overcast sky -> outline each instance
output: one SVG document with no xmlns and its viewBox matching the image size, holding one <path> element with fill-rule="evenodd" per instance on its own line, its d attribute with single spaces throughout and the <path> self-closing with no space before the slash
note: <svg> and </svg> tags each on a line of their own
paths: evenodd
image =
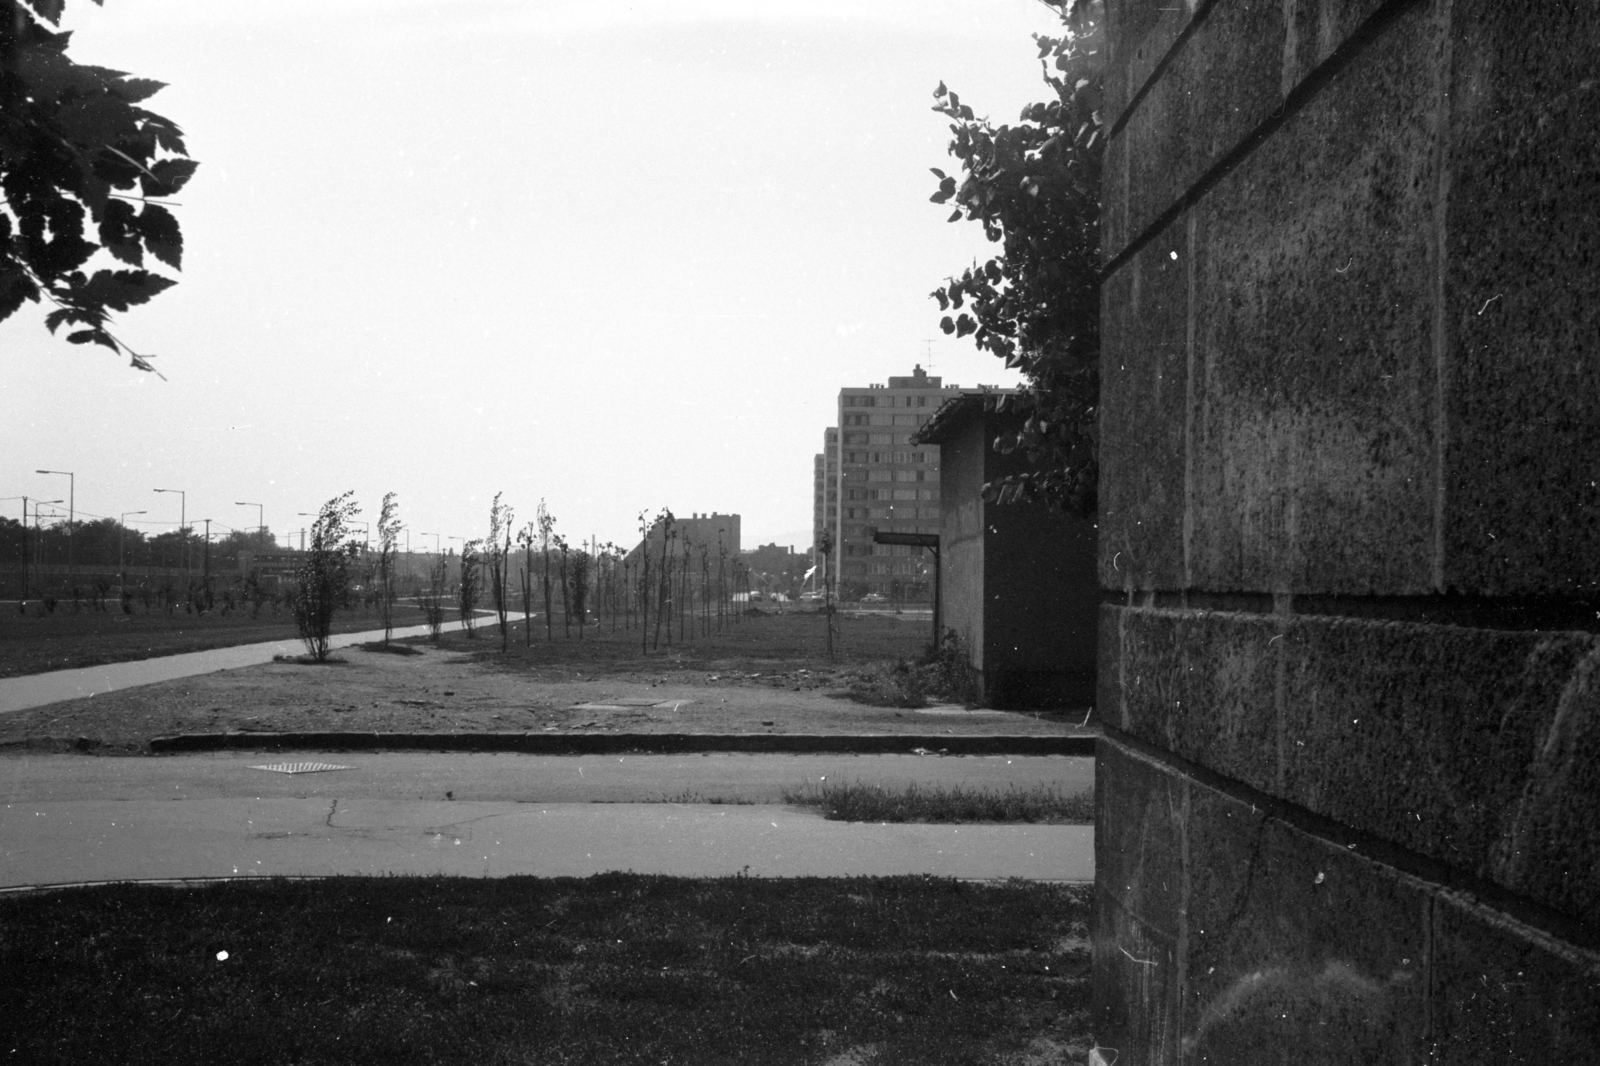
<svg viewBox="0 0 1600 1066">
<path fill-rule="evenodd" d="M 805 3 L 432 0 L 108 0 L 104 9 L 69 0 L 74 58 L 170 83 L 146 105 L 182 125 L 200 171 L 178 198 L 186 248 L 180 284 L 113 327 L 136 350 L 155 353 L 166 382 L 131 369 L 111 353 L 50 338 L 32 306 L 0 326 L 0 495 L 66 496 L 66 479 L 33 474 L 38 467 L 75 471 L 80 514 L 145 510 L 150 532 L 176 527 L 179 499 L 151 489 L 185 489 L 189 522 L 212 517 L 214 531 L 254 526 L 256 500 L 279 536 L 308 523 L 297 515 L 350 488 L 373 521 L 383 492 L 396 491 L 417 550 L 425 532 L 482 537 L 492 494 L 502 490 L 522 523 L 543 497 L 570 539 L 629 540 L 640 509 L 741 513 L 745 543 L 810 544 L 812 464 L 841 386 L 869 384 L 929 362 L 948 384 L 1015 383 L 999 362 L 939 333 L 931 289 L 989 249 L 974 224 L 946 224 L 929 167 L 949 168 L 947 123 L 929 109 L 941 78 L 980 113 L 1010 123 L 1024 103 L 1045 98 L 1030 33 L 1054 31 L 1052 12 L 1034 0 L 809 0 Z"/>
</svg>

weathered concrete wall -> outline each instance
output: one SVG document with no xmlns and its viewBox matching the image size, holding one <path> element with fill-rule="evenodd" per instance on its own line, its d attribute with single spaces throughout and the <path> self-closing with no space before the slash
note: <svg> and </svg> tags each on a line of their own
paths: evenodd
<svg viewBox="0 0 1600 1066">
<path fill-rule="evenodd" d="M 1095 699 L 1098 616 L 1098 592 L 1095 574 L 1096 529 L 1093 523 L 1033 502 L 984 505 L 982 520 L 988 543 L 983 581 L 985 602 L 985 698 L 989 706 L 1008 708 L 1049 707 L 1090 707 Z M 1024 453 L 1002 454 L 989 445 L 999 434 L 1020 429 L 1021 415 L 989 411 L 982 416 L 979 434 L 987 482 L 1027 471 Z"/>
<path fill-rule="evenodd" d="M 942 626 L 955 631 L 969 652 L 971 665 L 981 673 L 984 669 L 984 585 L 985 563 L 984 504 L 981 497 L 985 476 L 984 453 L 987 449 L 980 420 L 970 420 L 956 429 L 955 438 L 940 443 L 940 567 Z"/>
<path fill-rule="evenodd" d="M 1023 454 L 1002 455 L 991 446 L 997 434 L 1018 429 L 1021 419 L 1013 413 L 984 411 L 974 406 L 939 432 L 942 513 L 941 527 L 943 624 L 959 634 L 980 677 L 984 703 L 996 707 L 1090 706 L 1095 697 L 1099 593 L 1095 576 L 1095 532 L 1093 524 L 1033 503 L 986 504 L 981 497 L 984 484 L 1027 469 Z"/>
<path fill-rule="evenodd" d="M 1600 1050 L 1600 499 L 1600 64 L 1600 5 L 1574 0 L 1109 0 L 1103 324 L 1100 709 L 1107 726 L 1099 778 L 1096 1038 L 1121 1065 L 1189 1062 L 1591 1062 Z"/>
</svg>

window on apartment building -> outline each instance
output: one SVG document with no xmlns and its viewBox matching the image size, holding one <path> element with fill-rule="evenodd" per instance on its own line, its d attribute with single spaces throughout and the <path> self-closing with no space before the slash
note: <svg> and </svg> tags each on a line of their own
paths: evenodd
<svg viewBox="0 0 1600 1066">
<path fill-rule="evenodd" d="M 917 499 L 927 501 L 934 501 L 939 499 L 939 491 L 936 487 L 931 489 L 922 489 L 916 490 L 917 494 Z"/>
<path fill-rule="evenodd" d="M 859 432 L 845 434 L 844 444 L 864 444 L 868 443 L 868 434 Z M 830 452 L 830 459 L 834 456 Z"/>
<path fill-rule="evenodd" d="M 917 415 L 894 415 L 892 424 L 898 426 L 917 426 L 919 423 Z"/>
<path fill-rule="evenodd" d="M 883 469 L 872 469 L 864 472 L 867 480 L 877 482 L 889 481 L 893 472 Z M 862 473 L 861 471 L 851 471 L 852 475 Z"/>
<path fill-rule="evenodd" d="M 916 501 L 917 497 L 917 490 L 913 489 L 898 489 L 894 490 L 894 500 Z"/>
<path fill-rule="evenodd" d="M 869 439 L 862 442 L 877 446 L 888 446 L 892 445 L 896 442 L 894 434 L 886 433 L 873 433 L 869 435 Z"/>
<path fill-rule="evenodd" d="M 846 470 L 843 475 L 846 481 L 856 481 L 865 480 L 867 472 L 862 470 Z"/>
</svg>

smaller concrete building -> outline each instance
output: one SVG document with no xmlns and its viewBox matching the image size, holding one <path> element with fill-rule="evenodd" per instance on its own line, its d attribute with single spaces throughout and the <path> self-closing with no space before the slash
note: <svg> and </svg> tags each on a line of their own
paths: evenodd
<svg viewBox="0 0 1600 1066">
<path fill-rule="evenodd" d="M 1003 407 L 1012 389 L 965 394 L 945 402 L 911 443 L 939 446 L 941 478 L 941 588 L 943 627 L 959 634 L 980 677 L 984 704 L 1000 708 L 1090 706 L 1094 701 L 1099 593 L 1095 569 L 1096 531 L 1093 522 L 1060 512 L 1038 502 L 987 503 L 983 497 L 984 484 L 1029 470 L 1025 455 L 998 453 L 991 444 L 999 434 L 1017 431 L 1024 416 Z"/>
</svg>

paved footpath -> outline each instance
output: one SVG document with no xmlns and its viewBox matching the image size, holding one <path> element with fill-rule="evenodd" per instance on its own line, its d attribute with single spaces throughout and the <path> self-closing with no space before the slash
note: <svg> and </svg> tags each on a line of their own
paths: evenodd
<svg viewBox="0 0 1600 1066">
<path fill-rule="evenodd" d="M 274 655 L 296 656 L 305 654 L 305 646 L 299 638 L 233 646 L 145 659 L 12 677 L 0 679 L 0 714 L 97 694 L 219 671 L 273 662 Z M 384 638 L 382 629 L 332 635 L 329 645 L 336 650 Z M 396 639 L 428 635 L 426 625 L 395 628 L 390 636 Z M 443 623 L 443 631 L 455 631 L 463 624 L 459 621 Z"/>
<path fill-rule="evenodd" d="M 833 876 L 919 873 L 967 878 L 1093 879 L 1092 826 L 892 825 L 835 822 L 777 802 L 783 788 L 824 779 L 1003 787 L 1050 783 L 1072 792 L 1093 785 L 1093 760 L 1056 757 L 779 756 L 775 755 L 611 756 L 443 755 L 311 752 L 230 754 L 140 759 L 96 759 L 71 756 L 14 756 L 0 759 L 0 888 L 111 880 L 381 873 L 574 876 L 617 870 L 683 875 Z M 286 775 L 252 767 L 300 763 L 344 766 L 350 769 Z M 665 796 L 728 802 L 660 802 Z"/>
</svg>

